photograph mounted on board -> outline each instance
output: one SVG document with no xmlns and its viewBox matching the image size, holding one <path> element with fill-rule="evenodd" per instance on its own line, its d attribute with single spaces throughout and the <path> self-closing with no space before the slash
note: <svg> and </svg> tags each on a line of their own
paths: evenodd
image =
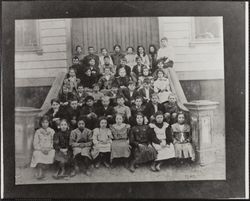
<svg viewBox="0 0 250 201">
<path fill-rule="evenodd" d="M 124 182 L 226 180 L 225 143 L 224 58 L 223 29 L 223 17 L 189 17 L 118 17 L 84 18 L 32 19 L 15 20 L 15 171 L 15 181 L 16 185 L 33 184 Z"/>
</svg>

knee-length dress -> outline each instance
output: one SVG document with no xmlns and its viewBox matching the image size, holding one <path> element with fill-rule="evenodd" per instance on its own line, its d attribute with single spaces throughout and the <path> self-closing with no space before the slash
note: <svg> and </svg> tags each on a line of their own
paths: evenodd
<svg viewBox="0 0 250 201">
<path fill-rule="evenodd" d="M 84 128 L 82 131 L 78 128 L 71 131 L 70 139 L 70 143 L 69 143 L 73 150 L 73 154 L 74 158 L 77 154 L 80 154 L 89 158 L 90 159 L 92 159 L 91 151 L 92 143 L 92 131 L 87 128 Z"/>
<path fill-rule="evenodd" d="M 51 164 L 54 162 L 55 152 L 54 148 L 53 147 L 53 138 L 55 131 L 51 128 L 50 127 L 46 129 L 40 128 L 35 132 L 33 144 L 34 149 L 32 157 L 30 166 L 35 168 L 38 163 L 45 164 Z M 47 150 L 48 152 L 48 154 L 43 153 L 42 150 Z"/>
<path fill-rule="evenodd" d="M 130 147 L 128 139 L 128 134 L 130 127 L 128 124 L 122 124 L 122 126 L 120 127 L 116 125 L 118 124 L 114 124 L 110 126 L 113 136 L 113 140 L 111 146 L 111 161 L 115 158 L 122 158 L 122 157 L 127 158 L 130 156 L 131 150 L 130 152 Z"/>
<path fill-rule="evenodd" d="M 130 143 L 132 147 L 133 156 L 134 158 L 134 162 L 137 164 L 142 163 L 146 163 L 144 162 L 155 160 L 157 156 L 157 153 L 151 143 L 152 143 L 150 136 L 149 130 L 149 126 L 147 125 L 137 125 L 132 128 L 130 132 L 129 139 Z"/>
<path fill-rule="evenodd" d="M 195 153 L 193 147 L 191 143 L 191 130 L 189 125 L 187 124 L 180 125 L 179 123 L 176 123 L 171 126 L 172 128 L 173 136 L 174 140 L 173 140 L 176 156 L 178 158 L 189 158 L 189 157 L 193 160 L 195 160 Z"/>
<path fill-rule="evenodd" d="M 167 159 L 174 158 L 175 156 L 175 150 L 173 145 L 172 142 L 171 130 L 168 123 L 164 122 L 161 124 L 152 124 L 148 125 L 152 128 L 152 131 L 155 135 L 158 140 L 159 141 L 154 141 L 152 144 L 154 148 L 155 148 L 157 152 L 157 156 L 156 161 L 159 161 Z M 162 141 L 165 146 L 162 147 L 160 144 Z"/>
<path fill-rule="evenodd" d="M 102 128 L 95 128 L 93 131 L 93 149 L 92 154 L 93 158 L 96 158 L 99 154 L 101 152 L 103 153 L 107 152 L 111 152 L 111 147 L 112 139 L 113 137 L 110 129 L 108 128 L 100 129 Z"/>
<path fill-rule="evenodd" d="M 68 163 L 72 157 L 72 152 L 71 148 L 69 144 L 70 135 L 70 131 L 68 130 L 64 131 L 59 131 L 56 133 L 55 134 L 53 139 L 54 143 L 55 155 L 55 161 L 58 161 L 62 163 Z"/>
</svg>

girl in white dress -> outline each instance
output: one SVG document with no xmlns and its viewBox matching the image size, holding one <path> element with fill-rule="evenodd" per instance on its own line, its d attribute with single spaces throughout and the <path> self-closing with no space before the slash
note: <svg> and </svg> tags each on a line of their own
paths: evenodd
<svg viewBox="0 0 250 201">
<path fill-rule="evenodd" d="M 34 150 L 33 153 L 30 166 L 34 168 L 35 166 L 37 169 L 36 179 L 41 179 L 45 178 L 44 174 L 44 170 L 46 166 L 46 165 L 54 163 L 55 151 L 53 147 L 53 138 L 55 131 L 51 128 L 49 126 L 49 117 L 44 115 L 41 119 L 41 128 L 37 129 L 35 133 L 33 143 Z"/>
<path fill-rule="evenodd" d="M 98 168 L 102 162 L 106 167 L 109 167 L 110 166 L 108 162 L 110 158 L 111 147 L 112 139 L 113 138 L 112 135 L 111 131 L 108 127 L 107 129 L 108 124 L 107 119 L 106 117 L 100 117 L 99 122 L 99 128 L 95 128 L 93 131 L 93 150 L 92 155 L 93 157 L 96 161 L 95 167 Z"/>
<path fill-rule="evenodd" d="M 154 83 L 154 90 L 157 94 L 158 93 L 159 98 L 159 102 L 162 103 L 168 101 L 168 97 L 171 93 L 170 89 L 170 85 L 169 81 L 167 77 L 164 77 L 164 71 L 161 69 L 159 69 L 156 71 L 157 79 Z"/>
<path fill-rule="evenodd" d="M 161 111 L 157 111 L 159 112 L 156 112 L 155 117 L 156 123 L 154 124 L 150 123 L 149 126 L 151 129 L 151 136 L 153 136 L 152 139 L 154 139 L 152 144 L 155 149 L 156 149 L 157 153 L 157 157 L 154 164 L 151 168 L 154 171 L 160 171 L 160 167 L 162 163 L 162 161 L 167 159 L 174 158 L 175 156 L 175 150 L 173 144 L 172 145 L 173 140 L 172 138 L 170 125 L 166 122 L 163 122 L 164 117 L 162 112 Z"/>
</svg>

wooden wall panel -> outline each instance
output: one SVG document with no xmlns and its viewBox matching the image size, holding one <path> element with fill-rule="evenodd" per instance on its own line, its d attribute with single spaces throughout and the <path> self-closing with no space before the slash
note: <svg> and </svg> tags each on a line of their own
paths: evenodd
<svg viewBox="0 0 250 201">
<path fill-rule="evenodd" d="M 92 46 L 96 49 L 96 53 L 100 53 L 100 49 L 104 47 L 108 49 L 112 53 L 114 44 L 120 44 L 124 52 L 128 46 L 132 46 L 136 49 L 137 45 L 143 45 L 147 51 L 150 44 L 154 44 L 159 48 L 159 34 L 158 19 L 155 17 L 121 17 L 109 18 L 105 18 L 84 18 L 72 19 L 72 43 L 73 45 L 72 50 L 74 54 L 76 45 L 82 45 L 84 54 L 87 54 L 87 50 L 88 46 Z"/>
</svg>

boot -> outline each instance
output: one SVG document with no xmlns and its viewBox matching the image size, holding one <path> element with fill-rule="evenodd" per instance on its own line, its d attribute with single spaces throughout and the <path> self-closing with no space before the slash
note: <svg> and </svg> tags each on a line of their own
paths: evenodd
<svg viewBox="0 0 250 201">
<path fill-rule="evenodd" d="M 97 170 L 100 166 L 101 162 L 99 161 L 97 161 L 95 165 L 95 168 L 97 168 Z"/>
<path fill-rule="evenodd" d="M 133 172 L 131 173 L 135 172 L 135 166 L 134 162 L 132 162 L 129 168 L 130 172 Z"/>
<path fill-rule="evenodd" d="M 155 167 L 157 171 L 160 171 L 161 162 L 157 163 L 157 165 Z"/>
<path fill-rule="evenodd" d="M 151 167 L 150 166 L 151 171 L 156 172 L 156 166 L 155 168 L 156 164 L 155 162 L 152 162 Z"/>
</svg>

